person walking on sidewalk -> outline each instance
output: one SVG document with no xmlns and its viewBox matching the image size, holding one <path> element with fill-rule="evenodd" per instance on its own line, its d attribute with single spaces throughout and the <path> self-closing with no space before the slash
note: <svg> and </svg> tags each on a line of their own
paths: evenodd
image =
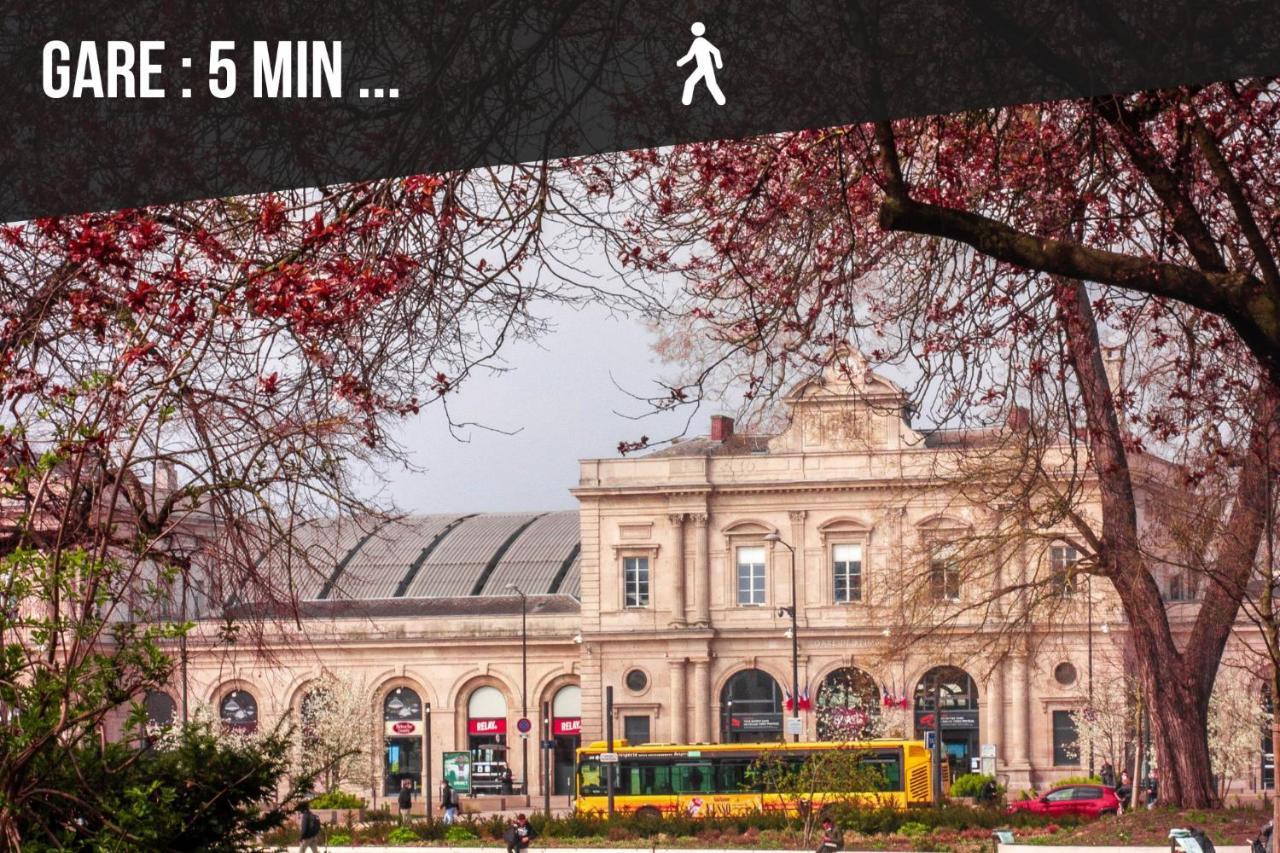
<svg viewBox="0 0 1280 853">
<path fill-rule="evenodd" d="M 409 823 L 412 804 L 412 781 L 408 779 L 402 779 L 398 798 L 399 816 L 400 824 L 405 825 Z"/>
<path fill-rule="evenodd" d="M 300 808 L 300 820 L 299 853 L 306 853 L 310 851 L 318 853 L 319 849 L 319 838 L 321 831 L 321 823 L 319 819 L 310 809 L 308 803 L 303 803 Z"/>
<path fill-rule="evenodd" d="M 453 824 L 458 816 L 458 804 L 457 795 L 449 781 L 447 774 L 443 780 L 443 785 L 440 800 L 443 813 L 443 819 L 446 826 Z"/>
</svg>

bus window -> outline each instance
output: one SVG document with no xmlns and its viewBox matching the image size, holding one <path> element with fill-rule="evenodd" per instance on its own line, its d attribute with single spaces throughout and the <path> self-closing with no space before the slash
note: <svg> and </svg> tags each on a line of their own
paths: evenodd
<svg viewBox="0 0 1280 853">
<path fill-rule="evenodd" d="M 658 764 L 622 762 L 617 793 L 632 795 L 655 795 L 672 793 L 671 774 L 671 767 Z"/>
<path fill-rule="evenodd" d="M 578 771 L 579 796 L 597 796 L 607 794 L 606 782 L 602 773 L 602 766 L 598 759 L 585 757 L 580 760 Z"/>
<path fill-rule="evenodd" d="M 758 782 L 754 783 L 749 772 L 753 762 L 741 759 L 728 759 L 716 763 L 716 779 L 714 788 L 716 793 L 740 793 L 752 790 L 763 790 L 763 785 Z"/>
<path fill-rule="evenodd" d="M 879 791 L 903 791 L 903 785 L 901 760 L 897 754 L 891 753 L 878 753 L 866 757 L 860 762 L 862 767 L 877 777 L 874 790 Z"/>
<path fill-rule="evenodd" d="M 712 765 L 708 762 L 692 764 L 677 764 L 674 768 L 674 778 L 676 793 L 711 793 L 713 780 Z"/>
</svg>

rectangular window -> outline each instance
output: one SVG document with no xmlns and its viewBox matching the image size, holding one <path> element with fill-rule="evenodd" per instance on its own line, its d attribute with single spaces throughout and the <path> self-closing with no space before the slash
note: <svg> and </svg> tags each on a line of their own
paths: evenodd
<svg viewBox="0 0 1280 853">
<path fill-rule="evenodd" d="M 737 600 L 739 605 L 763 605 L 765 601 L 765 549 L 757 547 L 737 548 Z"/>
<path fill-rule="evenodd" d="M 949 559 L 942 557 L 936 557 L 931 561 L 930 576 L 930 588 L 932 596 L 935 601 L 958 601 L 960 597 L 960 572 L 958 567 Z"/>
<path fill-rule="evenodd" d="M 1073 547 L 1064 545 L 1055 545 L 1050 548 L 1050 563 L 1051 575 L 1055 590 L 1061 594 L 1073 594 L 1076 590 L 1076 574 L 1075 565 L 1079 558 L 1079 554 Z"/>
<path fill-rule="evenodd" d="M 1195 577 L 1189 573 L 1179 572 L 1169 577 L 1167 596 L 1167 600 L 1173 602 L 1184 602 L 1197 600 L 1198 592 Z"/>
<path fill-rule="evenodd" d="M 649 558 L 645 556 L 630 556 L 623 559 L 624 581 L 624 606 L 629 608 L 648 607 L 650 599 L 650 585 Z"/>
<path fill-rule="evenodd" d="M 650 742 L 650 718 L 646 716 L 624 716 L 623 723 L 624 737 L 631 746 L 646 744 Z"/>
<path fill-rule="evenodd" d="M 832 553 L 834 602 L 841 603 L 862 601 L 862 546 L 855 544 L 833 545 Z"/>
<path fill-rule="evenodd" d="M 1053 766 L 1079 766 L 1078 731 L 1071 712 L 1063 710 L 1054 710 L 1052 714 L 1053 736 Z"/>
</svg>

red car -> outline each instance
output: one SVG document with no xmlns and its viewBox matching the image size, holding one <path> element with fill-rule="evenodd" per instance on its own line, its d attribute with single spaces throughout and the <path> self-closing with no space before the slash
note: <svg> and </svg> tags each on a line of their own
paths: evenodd
<svg viewBox="0 0 1280 853">
<path fill-rule="evenodd" d="M 1037 798 L 1011 802 L 1008 807 L 1009 813 L 1024 811 L 1047 815 L 1075 815 L 1095 818 L 1107 814 L 1118 814 L 1120 803 L 1113 788 L 1100 785 L 1069 785 L 1055 788 Z"/>
</svg>

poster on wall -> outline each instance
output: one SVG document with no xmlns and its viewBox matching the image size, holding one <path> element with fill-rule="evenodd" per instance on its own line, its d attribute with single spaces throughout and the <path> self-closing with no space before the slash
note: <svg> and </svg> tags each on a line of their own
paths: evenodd
<svg viewBox="0 0 1280 853">
<path fill-rule="evenodd" d="M 445 780 L 452 790 L 459 793 L 470 793 L 470 769 L 471 757 L 469 752 L 444 752 L 442 756 Z"/>
</svg>

